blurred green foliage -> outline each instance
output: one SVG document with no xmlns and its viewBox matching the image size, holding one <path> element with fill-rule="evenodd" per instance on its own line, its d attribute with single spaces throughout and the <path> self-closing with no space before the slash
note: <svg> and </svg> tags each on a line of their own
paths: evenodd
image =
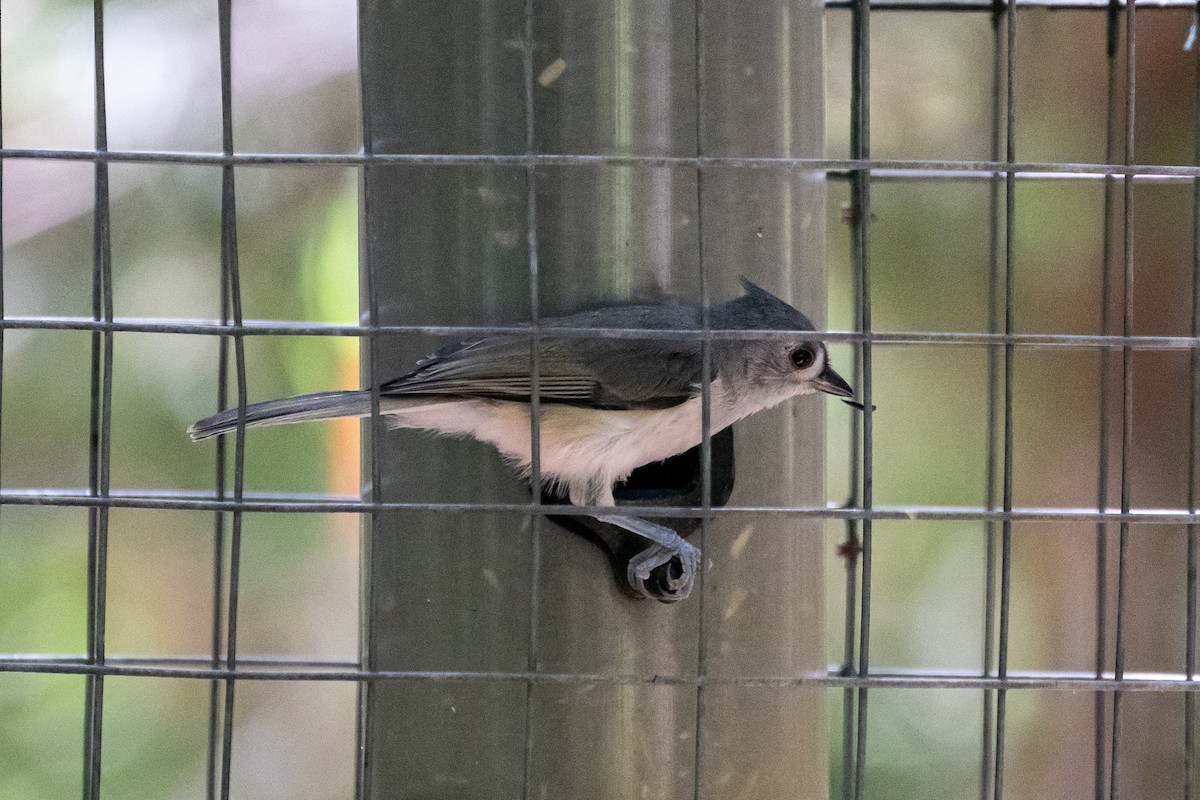
<svg viewBox="0 0 1200 800">
<path fill-rule="evenodd" d="M 240 150 L 347 152 L 359 144 L 353 3 L 237 4 L 234 70 L 235 141 Z M 354 324 L 357 320 L 357 172 L 346 168 L 237 169 L 239 259 L 246 317 Z M 354 515 L 264 514 L 244 518 L 239 655 L 352 661 L 356 658 L 358 521 Z M 220 314 L 220 169 L 206 166 L 117 164 L 110 169 L 114 302 L 117 316 L 212 320 Z M 150 4 L 117 0 L 105 3 L 110 147 L 214 151 L 220 145 L 216 3 Z M 185 426 L 216 409 L 217 338 L 209 336 L 118 334 L 114 337 L 112 487 L 118 490 L 212 491 L 215 447 L 187 441 Z M 208 653 L 211 647 L 213 515 L 195 512 L 113 510 L 109 520 L 107 644 L 112 656 L 177 657 Z M 91 316 L 92 168 L 86 164 L 8 160 L 3 171 L 5 314 Z M 0 473 L 4 488 L 86 489 L 90 336 L 83 332 L 11 331 L 4 337 L 3 432 Z M 40 1 L 3 4 L 4 142 L 9 147 L 92 147 L 91 3 Z M 238 795 L 281 798 L 346 796 L 353 785 L 354 687 L 278 688 L 241 686 L 237 704 L 238 759 L 233 776 Z M 85 649 L 87 514 L 74 508 L 2 506 L 0 515 L 0 652 L 79 656 Z M 103 784 L 106 796 L 197 797 L 206 779 L 209 684 L 205 681 L 119 678 L 105 681 Z M 52 675 L 2 674 L 0 689 L 0 799 L 67 797 L 80 793 L 84 679 Z M 288 437 L 260 437 L 247 445 L 247 490 L 357 494 L 358 459 L 311 457 L 348 446 L 327 427 L 311 426 Z M 246 341 L 251 399 L 357 382 L 357 340 L 353 337 L 267 337 Z"/>
<path fill-rule="evenodd" d="M 986 485 L 987 351 L 984 347 L 878 345 L 874 349 L 875 501 L 881 505 L 982 506 Z M 890 331 L 984 331 L 988 330 L 989 190 L 987 180 L 902 182 L 879 179 L 873 183 L 870 264 L 874 329 Z M 872 16 L 872 155 L 879 158 L 990 160 L 993 27 L 985 15 L 880 13 Z M 978 674 L 983 665 L 986 533 L 982 524 L 908 521 L 875 524 L 871 656 L 874 670 L 939 669 Z M 1119 498 L 1120 353 L 1109 359 L 1109 383 L 1100 387 L 1100 355 L 1096 350 L 1019 348 L 1014 363 L 1014 503 L 1019 507 L 1094 508 L 1097 501 L 1101 392 L 1110 396 L 1109 507 Z M 1020 181 L 1015 200 L 1013 267 L 1015 328 L 1018 332 L 1094 334 L 1102 331 L 1103 179 Z M 1014 130 L 1019 161 L 1104 162 L 1107 71 L 1104 14 L 1029 10 L 1018 14 Z M 1065 523 L 1014 524 L 1010 663 L 1013 669 L 1093 672 L 1096 635 L 1096 526 Z M 867 795 L 881 797 L 955 798 L 979 795 L 983 693 L 957 690 L 871 691 Z M 1007 734 L 1006 797 L 1092 797 L 1093 696 L 1035 690 L 1011 694 Z M 1190 184 L 1146 183 L 1134 186 L 1135 333 L 1188 335 L 1193 264 Z M 1138 109 L 1135 163 L 1191 163 L 1195 144 L 1196 55 L 1182 50 L 1191 14 L 1167 11 L 1138 15 Z M 1129 460 L 1135 507 L 1185 507 L 1187 465 L 1187 353 L 1140 353 L 1134 356 L 1134 447 Z M 1183 668 L 1185 559 L 1183 529 L 1135 525 L 1126 624 L 1130 669 L 1178 673 Z M 1182 700 L 1126 704 L 1120 791 L 1131 796 L 1174 796 L 1182 791 Z M 828 14 L 830 155 L 845 154 L 848 126 L 848 16 Z M 830 326 L 852 327 L 854 306 L 846 228 L 830 224 Z M 829 499 L 841 502 L 846 493 L 848 417 L 837 410 L 829 415 Z M 830 660 L 840 660 L 845 564 L 829 550 Z M 1115 186 L 1111 331 L 1119 332 L 1122 295 L 1121 186 Z M 833 794 L 841 791 L 841 694 L 830 692 Z M 1116 525 L 1108 531 L 1107 670 L 1112 671 Z M 831 221 L 849 199 L 845 187 L 830 185 Z M 1003 292 L 1003 189 L 1000 185 L 999 291 Z M 1116 160 L 1121 159 L 1122 113 L 1118 113 Z M 850 361 L 845 347 L 834 353 L 839 364 Z M 844 537 L 842 526 L 829 525 L 831 537 Z"/>
</svg>

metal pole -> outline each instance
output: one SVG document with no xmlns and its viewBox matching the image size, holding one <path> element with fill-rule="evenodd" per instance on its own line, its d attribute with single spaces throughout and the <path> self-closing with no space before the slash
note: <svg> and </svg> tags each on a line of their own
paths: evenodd
<svg viewBox="0 0 1200 800">
<path fill-rule="evenodd" d="M 821 689 L 816 686 L 693 685 L 696 677 L 824 676 L 822 522 L 763 515 L 717 519 L 707 526 L 704 576 L 692 598 L 676 606 L 631 600 L 619 590 L 603 552 L 583 539 L 543 520 L 535 551 L 529 515 L 380 512 L 364 534 L 364 660 L 370 669 L 534 671 L 531 681 L 375 681 L 364 691 L 360 787 L 364 796 L 544 797 L 735 797 L 752 785 L 765 796 L 823 797 L 828 772 Z M 529 153 L 676 156 L 820 156 L 823 139 L 821 9 L 779 1 L 748 7 L 734 2 L 648 4 L 539 2 L 531 19 L 525 0 L 474 4 L 395 4 L 364 0 L 360 25 L 368 153 L 521 154 Z M 372 163 L 365 171 L 364 270 L 382 325 L 511 324 L 618 299 L 660 293 L 699 297 L 702 269 L 715 302 L 735 295 L 740 273 L 793 302 L 821 325 L 824 306 L 824 176 L 817 171 L 709 166 L 631 163 L 559 168 L 516 160 L 509 163 L 434 165 Z M 366 487 L 374 500 L 525 503 L 527 489 L 481 444 L 376 430 L 380 485 Z M 736 431 L 737 503 L 768 506 L 823 503 L 823 400 L 804 398 L 741 424 Z M 402 333 L 375 337 L 375 374 L 386 381 L 443 341 Z M 683 677 L 683 682 L 538 682 L 538 672 Z"/>
</svg>

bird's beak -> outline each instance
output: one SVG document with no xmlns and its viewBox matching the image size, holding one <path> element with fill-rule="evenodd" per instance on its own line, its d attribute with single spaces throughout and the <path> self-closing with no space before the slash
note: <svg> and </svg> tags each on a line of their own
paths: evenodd
<svg viewBox="0 0 1200 800">
<path fill-rule="evenodd" d="M 843 399 L 847 404 L 860 410 L 864 408 L 862 404 L 853 400 L 854 394 L 853 388 L 827 364 L 825 368 L 815 381 L 815 386 L 820 391 Z"/>
<path fill-rule="evenodd" d="M 815 380 L 816 388 L 820 391 L 840 398 L 851 398 L 855 395 L 853 388 L 839 375 L 827 365 L 823 371 Z"/>
</svg>

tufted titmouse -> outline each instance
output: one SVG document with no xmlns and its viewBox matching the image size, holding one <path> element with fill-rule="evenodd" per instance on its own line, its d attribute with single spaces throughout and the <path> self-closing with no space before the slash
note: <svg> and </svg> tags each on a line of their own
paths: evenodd
<svg viewBox="0 0 1200 800">
<path fill-rule="evenodd" d="M 682 566 L 677 575 L 668 570 L 668 591 L 680 600 L 688 596 L 699 561 L 699 550 L 668 527 L 616 512 L 612 489 L 637 467 L 674 456 L 700 444 L 702 436 L 702 355 L 700 339 L 580 338 L 554 335 L 555 329 L 582 328 L 669 330 L 699 330 L 702 310 L 692 305 L 661 304 L 611 307 L 540 321 L 538 385 L 541 477 L 579 506 L 614 507 L 593 516 L 650 540 L 650 546 L 630 561 L 627 578 L 636 591 L 649 596 L 645 586 L 652 570 L 677 558 Z M 450 435 L 467 435 L 491 444 L 527 476 L 531 469 L 531 340 L 528 335 L 506 334 L 459 343 L 417 363 L 415 371 L 379 386 L 380 412 L 390 428 L 420 428 Z M 738 420 L 798 395 L 822 392 L 852 401 L 853 389 L 830 367 L 825 345 L 805 333 L 816 329 L 803 313 L 743 278 L 746 295 L 710 309 L 709 326 L 711 330 L 768 330 L 797 332 L 795 337 L 754 340 L 717 339 L 712 342 L 710 360 L 710 433 L 716 433 Z M 361 390 L 324 392 L 250 404 L 245 409 L 246 426 L 271 425 L 370 414 L 371 392 Z M 237 409 L 229 409 L 195 423 L 187 432 L 196 441 L 236 430 Z"/>
</svg>

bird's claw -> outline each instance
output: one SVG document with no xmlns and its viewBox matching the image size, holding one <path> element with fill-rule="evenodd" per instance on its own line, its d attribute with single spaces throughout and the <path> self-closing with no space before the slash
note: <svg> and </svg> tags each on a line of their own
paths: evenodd
<svg viewBox="0 0 1200 800">
<path fill-rule="evenodd" d="M 678 547 L 671 548 L 653 544 L 630 560 L 627 571 L 627 580 L 636 595 L 669 603 L 686 599 L 690 594 L 700 560 L 700 551 L 695 547 L 681 540 Z"/>
</svg>

